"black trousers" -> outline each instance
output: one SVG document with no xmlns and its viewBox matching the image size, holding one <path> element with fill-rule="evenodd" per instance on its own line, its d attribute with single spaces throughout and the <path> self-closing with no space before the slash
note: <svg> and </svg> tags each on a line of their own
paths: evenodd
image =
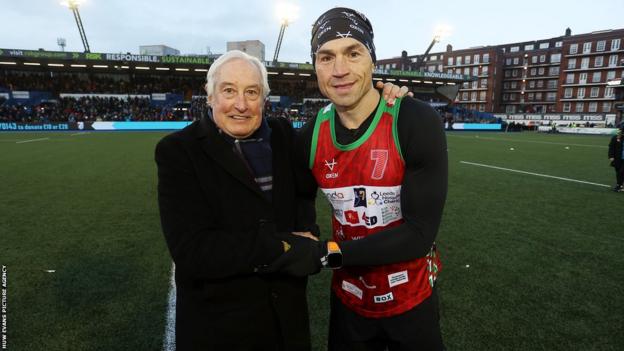
<svg viewBox="0 0 624 351">
<path fill-rule="evenodd" d="M 441 351 L 445 350 L 441 335 L 439 323 L 439 311 L 437 294 L 434 288 L 432 295 L 420 304 L 411 310 L 399 315 L 383 318 L 366 318 L 350 310 L 332 293 L 331 300 L 330 325 L 328 347 L 328 351 Z"/>
<path fill-rule="evenodd" d="M 622 186 L 624 182 L 624 160 L 623 162 L 622 160 L 623 164 L 621 164 L 619 168 L 614 168 L 616 173 L 616 180 L 618 185 Z"/>
</svg>

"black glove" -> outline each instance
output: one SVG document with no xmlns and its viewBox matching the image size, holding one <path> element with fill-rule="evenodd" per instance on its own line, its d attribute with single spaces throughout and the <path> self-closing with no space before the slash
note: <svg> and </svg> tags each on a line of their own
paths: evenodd
<svg viewBox="0 0 624 351">
<path fill-rule="evenodd" d="M 321 268 L 321 257 L 327 254 L 327 245 L 325 241 L 318 241 L 292 234 L 286 234 L 282 233 L 277 236 L 289 244 L 290 248 L 267 266 L 262 267 L 258 269 L 258 273 L 275 273 L 277 272 L 300 277 L 315 274 L 319 272 Z"/>
</svg>

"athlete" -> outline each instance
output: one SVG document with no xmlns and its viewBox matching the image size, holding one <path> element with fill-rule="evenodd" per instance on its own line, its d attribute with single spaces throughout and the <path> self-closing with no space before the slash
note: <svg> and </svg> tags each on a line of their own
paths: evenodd
<svg viewBox="0 0 624 351">
<path fill-rule="evenodd" d="M 376 58 L 371 22 L 362 14 L 349 8 L 333 8 L 320 16 L 313 26 L 311 43 L 312 57 L 320 91 L 332 102 L 301 130 L 297 144 L 298 160 L 304 163 L 299 171 L 304 195 L 311 202 L 315 201 L 317 185 L 332 206 L 332 239 L 318 253 L 322 266 L 334 269 L 332 281 L 329 350 L 444 350 L 439 325 L 438 303 L 434 284 L 441 266 L 435 243 L 447 192 L 447 153 L 446 142 L 440 117 L 428 104 L 409 97 L 398 99 L 391 107 L 373 86 L 372 75 Z M 280 262 L 304 270 L 301 256 L 298 262 Z M 312 263 L 317 255 L 308 255 Z"/>
</svg>

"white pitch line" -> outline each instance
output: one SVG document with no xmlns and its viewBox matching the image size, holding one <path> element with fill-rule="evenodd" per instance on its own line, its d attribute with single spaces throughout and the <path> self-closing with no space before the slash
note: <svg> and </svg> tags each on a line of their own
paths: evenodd
<svg viewBox="0 0 624 351">
<path fill-rule="evenodd" d="M 48 138 L 38 138 L 40 139 L 25 140 L 16 142 L 16 144 L 26 143 L 39 141 L 48 140 L 50 139 Z"/>
<path fill-rule="evenodd" d="M 72 134 L 70 136 L 82 135 L 89 134 L 89 132 L 80 132 Z"/>
<path fill-rule="evenodd" d="M 170 284 L 168 296 L 168 303 L 166 316 L 166 320 L 165 333 L 163 343 L 163 351 L 176 351 L 175 335 L 176 313 L 176 295 L 175 272 L 175 264 L 172 263 L 171 276 L 170 280 Z"/>
<path fill-rule="evenodd" d="M 465 161 L 460 161 L 460 163 L 465 164 L 488 168 L 518 173 L 531 175 L 548 178 L 561 180 L 566 181 L 598 186 L 603 187 L 611 187 L 608 185 L 579 180 L 549 175 L 537 173 L 518 170 L 489 165 L 471 162 Z"/>
<path fill-rule="evenodd" d="M 479 137 L 461 136 L 457 135 L 447 134 L 448 136 L 462 138 L 477 140 L 482 140 L 503 141 L 513 143 L 519 142 L 526 143 L 546 144 L 551 145 L 574 146 L 580 147 L 603 148 L 608 148 L 608 146 L 602 145 L 579 144 L 567 143 L 555 142 L 551 142 L 531 140 L 524 140 L 501 138 L 487 137 L 477 136 Z"/>
</svg>

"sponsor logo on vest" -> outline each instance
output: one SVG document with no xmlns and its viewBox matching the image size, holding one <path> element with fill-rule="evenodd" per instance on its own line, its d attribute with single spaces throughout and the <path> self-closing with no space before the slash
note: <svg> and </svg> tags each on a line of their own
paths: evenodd
<svg viewBox="0 0 624 351">
<path fill-rule="evenodd" d="M 326 195 L 327 199 L 331 202 L 333 200 L 344 200 L 344 194 L 340 192 L 335 191 L 331 193 L 326 193 Z"/>
<path fill-rule="evenodd" d="M 407 269 L 403 271 L 394 273 L 388 275 L 389 288 L 390 287 L 392 287 L 406 283 L 410 280 L 408 278 L 408 274 Z"/>
<path fill-rule="evenodd" d="M 362 216 L 362 218 L 367 226 L 374 226 L 378 221 L 377 216 L 373 216 L 369 217 L 365 214 L 367 213 L 363 213 Z"/>
<path fill-rule="evenodd" d="M 374 296 L 374 302 L 377 303 L 386 303 L 394 300 L 392 292 L 390 292 L 384 295 Z"/>
<path fill-rule="evenodd" d="M 342 280 L 342 289 L 352 294 L 360 299 L 362 299 L 363 293 L 363 291 L 355 285 L 347 281 Z"/>
<path fill-rule="evenodd" d="M 358 187 L 360 188 L 353 188 L 354 194 L 355 196 L 354 203 L 353 207 L 367 207 L 367 203 L 366 198 L 367 198 L 366 193 L 366 188 L 362 187 Z"/>
<path fill-rule="evenodd" d="M 326 167 L 328 167 L 331 173 L 326 173 L 325 176 L 326 179 L 338 178 L 338 174 L 337 172 L 333 172 L 334 168 L 337 164 L 337 163 L 334 158 L 332 161 L 330 162 L 326 160 L 324 162 Z"/>
<path fill-rule="evenodd" d="M 395 205 L 388 205 L 390 206 L 383 207 L 381 208 L 382 220 L 383 224 L 386 224 L 402 218 L 401 213 L 400 207 Z"/>
</svg>

